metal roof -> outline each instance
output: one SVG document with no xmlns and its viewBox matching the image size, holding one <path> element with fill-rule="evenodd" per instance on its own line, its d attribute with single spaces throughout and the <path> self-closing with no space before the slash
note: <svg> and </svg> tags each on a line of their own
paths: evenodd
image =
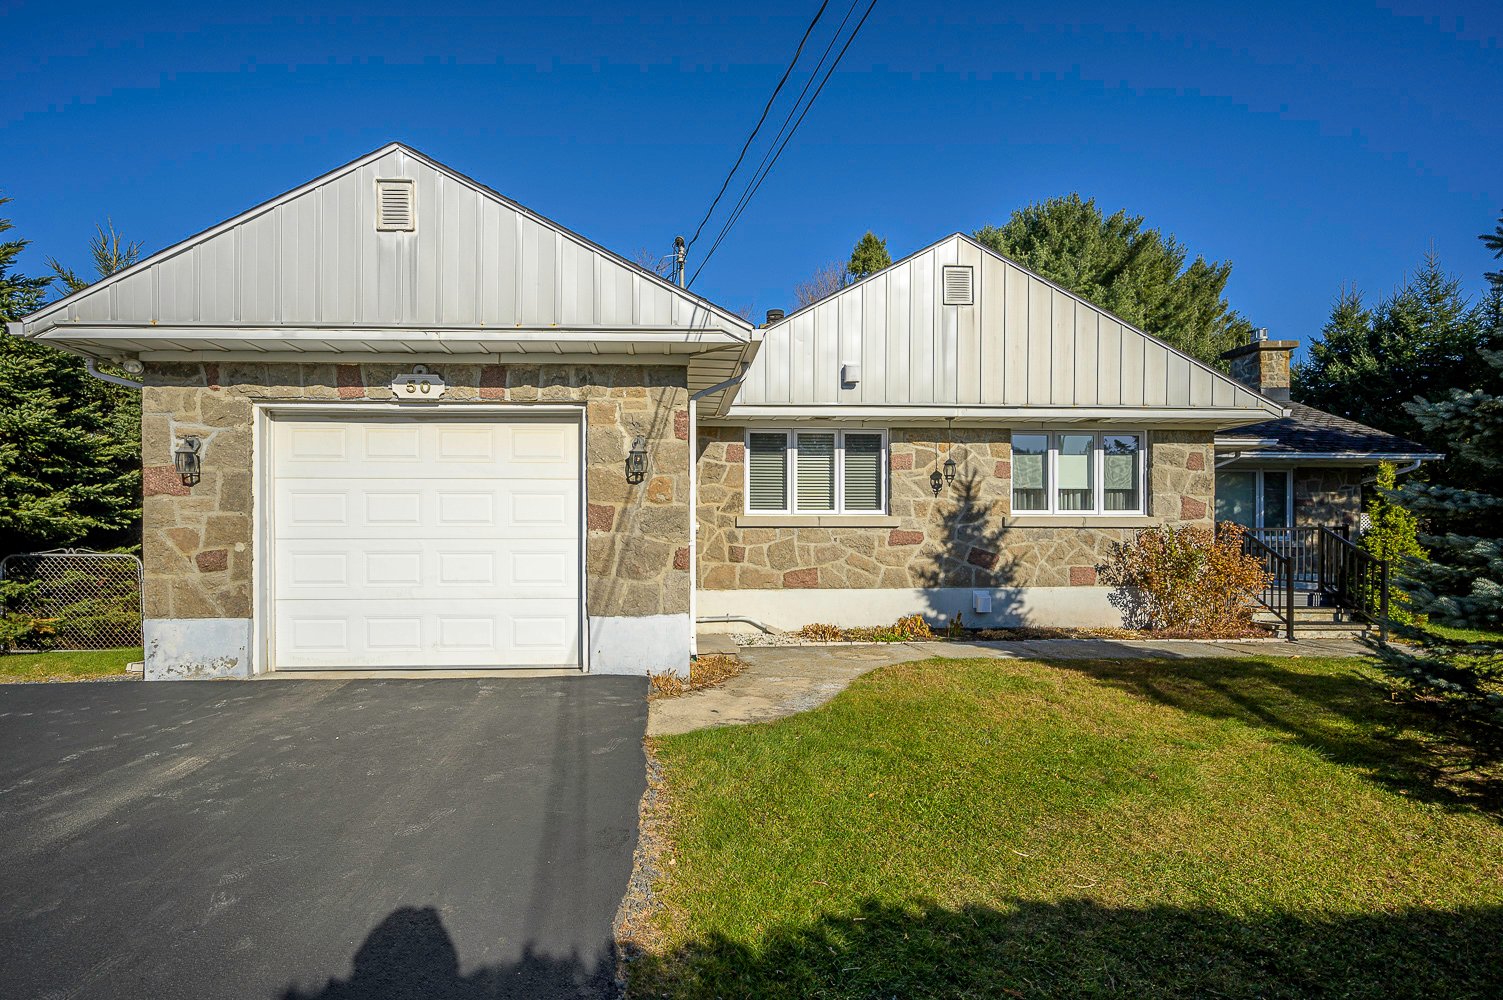
<svg viewBox="0 0 1503 1000">
<path fill-rule="evenodd" d="M 318 356 L 354 354 L 371 361 L 435 356 L 453 360 L 611 360 L 687 364 L 691 392 L 720 383 L 751 361 L 762 334 L 749 321 L 663 279 L 403 144 L 392 143 L 145 259 L 10 325 L 10 332 L 95 358 L 138 356 L 145 360 L 313 360 Z M 409 179 L 415 196 L 416 225 L 412 231 L 377 231 L 376 180 Z M 734 388 L 701 403 L 712 414 L 735 392 Z"/>
</svg>

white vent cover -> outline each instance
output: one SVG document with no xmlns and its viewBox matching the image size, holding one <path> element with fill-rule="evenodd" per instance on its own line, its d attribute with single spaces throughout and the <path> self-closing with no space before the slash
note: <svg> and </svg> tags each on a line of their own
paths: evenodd
<svg viewBox="0 0 1503 1000">
<path fill-rule="evenodd" d="M 942 268 L 943 305 L 973 305 L 973 268 L 969 266 L 947 265 Z"/>
<path fill-rule="evenodd" d="M 376 179 L 376 230 L 381 231 L 415 231 L 415 195 L 414 182 L 410 179 Z"/>
</svg>

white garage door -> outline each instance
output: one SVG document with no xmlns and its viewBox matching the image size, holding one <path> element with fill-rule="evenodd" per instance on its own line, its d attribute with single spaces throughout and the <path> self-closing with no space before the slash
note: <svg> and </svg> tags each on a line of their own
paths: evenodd
<svg viewBox="0 0 1503 1000">
<path fill-rule="evenodd" d="M 403 415 L 388 417 L 277 418 L 271 436 L 275 669 L 579 666 L 580 662 L 580 430 L 578 421 L 563 418 L 427 417 Z"/>
</svg>

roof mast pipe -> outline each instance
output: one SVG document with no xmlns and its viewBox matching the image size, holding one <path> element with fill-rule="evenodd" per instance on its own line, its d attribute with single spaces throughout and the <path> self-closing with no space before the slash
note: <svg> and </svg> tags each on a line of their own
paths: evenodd
<svg viewBox="0 0 1503 1000">
<path fill-rule="evenodd" d="M 675 257 L 675 267 L 677 278 L 677 283 L 681 289 L 685 286 L 686 243 L 682 234 L 674 237 Z"/>
</svg>

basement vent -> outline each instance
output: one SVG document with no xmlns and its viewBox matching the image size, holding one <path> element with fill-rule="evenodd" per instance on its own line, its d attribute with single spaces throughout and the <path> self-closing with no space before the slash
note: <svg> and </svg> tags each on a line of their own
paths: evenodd
<svg viewBox="0 0 1503 1000">
<path fill-rule="evenodd" d="M 410 179 L 376 179 L 376 230 L 391 232 L 415 232 L 415 197 L 414 182 Z"/>
<path fill-rule="evenodd" d="M 973 267 L 957 266 L 943 266 L 942 273 L 943 292 L 942 299 L 943 305 L 973 305 Z"/>
</svg>

